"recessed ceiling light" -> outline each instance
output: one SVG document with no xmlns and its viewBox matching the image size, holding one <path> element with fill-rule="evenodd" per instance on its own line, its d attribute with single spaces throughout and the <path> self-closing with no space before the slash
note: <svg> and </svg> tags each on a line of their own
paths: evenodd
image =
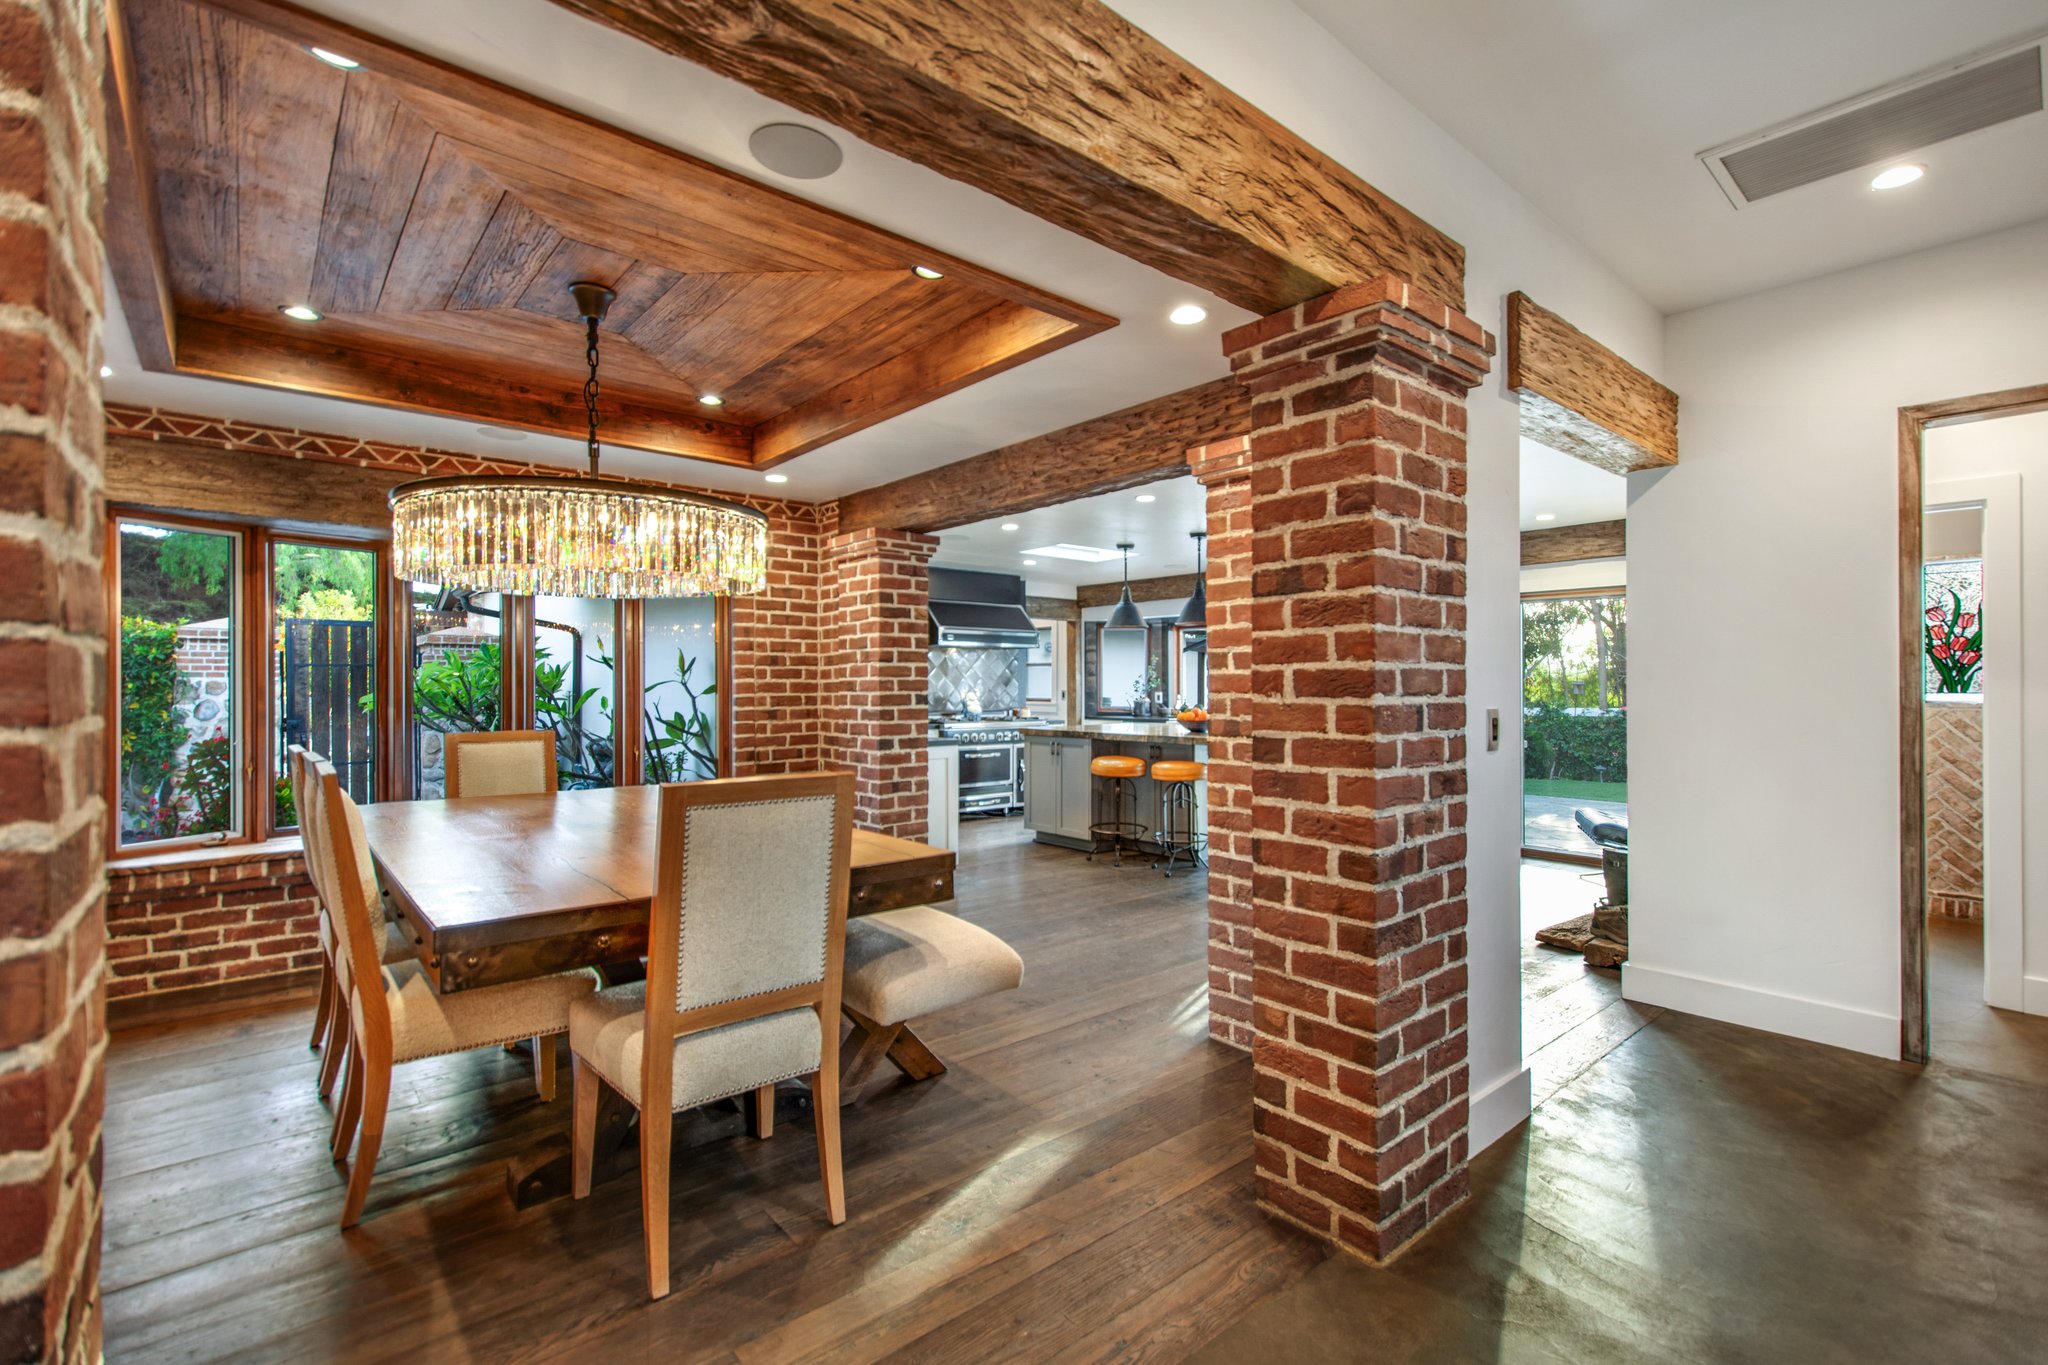
<svg viewBox="0 0 2048 1365">
<path fill-rule="evenodd" d="M 1540 522 L 1547 522 L 1556 520 L 1556 514 L 1547 512 L 1535 514 L 1534 520 Z"/>
<path fill-rule="evenodd" d="M 1924 165 L 1914 164 L 1906 164 L 1887 168 L 1876 175 L 1870 182 L 1872 190 L 1887 190 L 1901 187 L 1915 182 L 1923 177 L 1926 169 Z"/>
<path fill-rule="evenodd" d="M 318 59 L 333 67 L 344 70 L 352 70 L 359 69 L 361 64 L 355 60 L 333 51 L 316 46 L 309 46 L 308 51 Z"/>
<path fill-rule="evenodd" d="M 827 177 L 837 171 L 843 163 L 843 151 L 831 137 L 807 126 L 790 123 L 770 123 L 757 128 L 750 136 L 749 149 L 754 158 L 767 169 L 792 178 L 815 179 Z"/>
<path fill-rule="evenodd" d="M 911 272 L 918 277 L 927 280 L 936 280 L 944 278 L 943 272 L 925 265 L 914 265 Z"/>
<path fill-rule="evenodd" d="M 769 473 L 764 476 L 767 482 L 779 484 L 788 482 L 789 476 L 778 473 Z"/>
<path fill-rule="evenodd" d="M 1177 325 L 1190 326 L 1204 321 L 1207 316 L 1206 310 L 1199 305 L 1191 304 L 1184 304 L 1174 308 L 1169 314 L 1169 321 Z"/>
<path fill-rule="evenodd" d="M 323 315 L 319 310 L 304 304 L 281 305 L 279 311 L 289 318 L 304 322 L 317 322 L 323 320 Z"/>
<path fill-rule="evenodd" d="M 1156 501 L 1156 495 L 1148 494 L 1141 494 L 1136 496 L 1136 501 L 1140 503 L 1151 503 Z"/>
<path fill-rule="evenodd" d="M 1016 532 L 1019 528 L 1019 524 L 1015 523 L 1003 523 L 1000 528 L 1004 532 Z"/>
<path fill-rule="evenodd" d="M 103 364 L 100 368 L 100 376 L 102 379 L 111 378 L 114 372 L 111 366 Z"/>
<path fill-rule="evenodd" d="M 701 395 L 698 400 L 700 404 L 713 407 L 722 406 L 725 400 L 719 395 L 706 393 Z"/>
<path fill-rule="evenodd" d="M 1025 559 L 1021 561 L 1024 567 L 1035 567 L 1038 563 L 1038 561 L 1034 559 Z"/>
</svg>

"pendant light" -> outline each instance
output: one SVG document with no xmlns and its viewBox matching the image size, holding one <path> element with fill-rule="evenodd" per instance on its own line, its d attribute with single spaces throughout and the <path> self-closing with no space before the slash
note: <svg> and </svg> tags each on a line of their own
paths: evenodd
<svg viewBox="0 0 2048 1365">
<path fill-rule="evenodd" d="M 1206 580 L 1202 554 L 1207 531 L 1189 532 L 1197 547 L 1197 567 L 1193 592 L 1177 618 L 1177 624 L 1186 627 L 1206 626 Z"/>
<path fill-rule="evenodd" d="M 589 466 L 588 477 L 469 475 L 424 479 L 400 485 L 391 492 L 394 568 L 401 577 L 481 593 L 632 599 L 751 594 L 766 586 L 767 523 L 764 514 L 736 504 L 656 485 L 598 478 L 599 325 L 616 295 L 609 286 L 580 281 L 569 287 L 584 328 L 589 376 L 584 385 Z"/>
<path fill-rule="evenodd" d="M 1119 542 L 1116 548 L 1123 552 L 1123 586 L 1120 598 L 1106 624 L 1106 629 L 1129 630 L 1142 630 L 1146 628 L 1145 622 L 1131 596 L 1128 568 L 1128 555 L 1135 545 L 1130 542 Z"/>
</svg>

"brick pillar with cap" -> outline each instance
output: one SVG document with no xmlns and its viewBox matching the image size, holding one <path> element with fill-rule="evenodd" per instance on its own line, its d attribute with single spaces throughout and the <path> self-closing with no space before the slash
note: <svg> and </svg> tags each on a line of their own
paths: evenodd
<svg viewBox="0 0 2048 1365">
<path fill-rule="evenodd" d="M 924 839 L 928 821 L 928 563 L 938 544 L 936 537 L 915 532 L 872 529 L 838 534 L 835 513 L 829 515 L 822 556 L 820 618 L 822 652 L 820 718 L 825 766 L 850 768 L 856 776 L 856 825 L 905 838 Z"/>
<path fill-rule="evenodd" d="M 1258 1198 L 1270 1210 L 1376 1262 L 1391 1257 L 1467 1194 L 1468 1113 L 1466 1048 L 1465 395 L 1486 375 L 1494 339 L 1470 319 L 1391 276 L 1349 286 L 1224 335 L 1233 370 L 1253 398 L 1248 471 L 1251 984 Z"/>
</svg>

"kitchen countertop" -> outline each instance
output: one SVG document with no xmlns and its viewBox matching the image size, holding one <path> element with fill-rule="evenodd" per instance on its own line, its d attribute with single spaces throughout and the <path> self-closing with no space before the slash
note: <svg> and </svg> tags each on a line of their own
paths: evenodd
<svg viewBox="0 0 2048 1365">
<path fill-rule="evenodd" d="M 1150 741 L 1165 743 L 1206 744 L 1208 735 L 1189 732 L 1176 722 L 1157 723 L 1092 721 L 1075 726 L 1047 726 L 1035 727 L 1027 732 L 1027 738 L 1054 738 Z"/>
</svg>

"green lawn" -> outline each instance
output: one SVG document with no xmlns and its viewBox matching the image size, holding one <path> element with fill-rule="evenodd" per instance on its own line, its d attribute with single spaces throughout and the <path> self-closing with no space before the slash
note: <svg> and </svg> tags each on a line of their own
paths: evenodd
<svg viewBox="0 0 2048 1365">
<path fill-rule="evenodd" d="M 1627 804 L 1627 783 L 1611 783 L 1592 781 L 1524 779 L 1525 794 L 1558 797 L 1570 799 Z"/>
</svg>

